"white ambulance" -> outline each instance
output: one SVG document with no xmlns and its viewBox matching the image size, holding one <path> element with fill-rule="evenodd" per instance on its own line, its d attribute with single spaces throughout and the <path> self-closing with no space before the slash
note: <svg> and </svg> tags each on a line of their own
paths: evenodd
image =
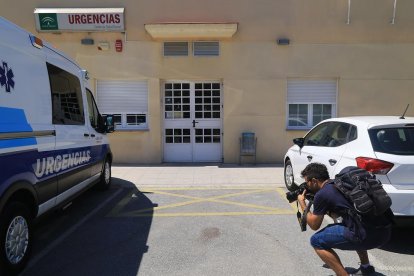
<svg viewBox="0 0 414 276">
<path fill-rule="evenodd" d="M 114 130 L 113 117 L 109 115 L 104 118 L 99 112 L 91 92 L 87 87 L 87 74 L 72 59 L 26 31 L 0 17 L 0 269 L 13 273 L 21 271 L 28 260 L 32 239 L 31 227 L 33 220 L 46 212 L 66 205 L 81 192 L 95 184 L 108 188 L 111 182 L 111 168 L 112 156 L 106 134 Z"/>
</svg>

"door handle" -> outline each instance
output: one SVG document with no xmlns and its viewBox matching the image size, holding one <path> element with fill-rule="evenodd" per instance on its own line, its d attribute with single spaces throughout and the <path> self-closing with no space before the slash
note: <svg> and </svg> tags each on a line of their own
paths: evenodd
<svg viewBox="0 0 414 276">
<path fill-rule="evenodd" d="M 335 165 L 337 162 L 337 160 L 331 159 L 328 160 L 331 166 Z"/>
<path fill-rule="evenodd" d="M 95 137 L 95 134 L 92 134 L 89 136 L 94 137 Z"/>
<path fill-rule="evenodd" d="M 310 163 L 313 158 L 312 156 L 308 155 L 307 158 Z"/>
<path fill-rule="evenodd" d="M 84 133 L 84 137 L 89 137 L 89 134 L 88 133 Z"/>
<path fill-rule="evenodd" d="M 195 124 L 198 123 L 200 123 L 194 120 L 192 122 L 194 128 L 195 126 Z"/>
</svg>

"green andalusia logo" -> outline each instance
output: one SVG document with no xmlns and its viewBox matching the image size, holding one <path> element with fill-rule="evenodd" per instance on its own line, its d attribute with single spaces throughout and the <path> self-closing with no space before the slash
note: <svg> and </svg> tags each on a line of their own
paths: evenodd
<svg viewBox="0 0 414 276">
<path fill-rule="evenodd" d="M 58 30 L 58 28 L 57 15 L 54 13 L 46 13 L 42 14 L 39 14 L 40 31 L 41 30 Z"/>
</svg>

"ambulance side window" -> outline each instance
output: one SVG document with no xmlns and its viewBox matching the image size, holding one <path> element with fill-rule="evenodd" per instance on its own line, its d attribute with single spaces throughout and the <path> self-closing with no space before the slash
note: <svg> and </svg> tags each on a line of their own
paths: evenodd
<svg viewBox="0 0 414 276">
<path fill-rule="evenodd" d="M 90 90 L 88 89 L 86 89 L 87 100 L 88 104 L 89 115 L 89 119 L 92 127 L 96 129 L 98 128 L 99 112 L 96 105 L 92 94 Z"/>
<path fill-rule="evenodd" d="M 82 101 L 82 92 L 79 78 L 72 74 L 62 69 L 51 64 L 47 63 L 47 67 L 49 76 L 52 96 L 52 106 L 53 124 L 66 125 L 82 125 L 85 123 L 84 112 Z"/>
</svg>

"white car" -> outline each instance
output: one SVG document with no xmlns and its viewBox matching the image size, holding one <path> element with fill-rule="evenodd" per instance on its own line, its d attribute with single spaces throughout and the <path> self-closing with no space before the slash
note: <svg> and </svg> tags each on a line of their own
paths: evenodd
<svg viewBox="0 0 414 276">
<path fill-rule="evenodd" d="M 347 117 L 324 120 L 311 129 L 303 138 L 297 138 L 293 140 L 294 144 L 287 152 L 284 159 L 284 176 L 286 187 L 290 190 L 294 190 L 302 181 L 301 172 L 310 162 L 317 162 L 326 165 L 331 179 L 345 167 L 350 166 L 357 166 L 365 169 L 375 174 L 382 183 L 384 188 L 392 199 L 392 210 L 396 216 L 414 216 L 414 117 L 368 116 Z"/>
</svg>

